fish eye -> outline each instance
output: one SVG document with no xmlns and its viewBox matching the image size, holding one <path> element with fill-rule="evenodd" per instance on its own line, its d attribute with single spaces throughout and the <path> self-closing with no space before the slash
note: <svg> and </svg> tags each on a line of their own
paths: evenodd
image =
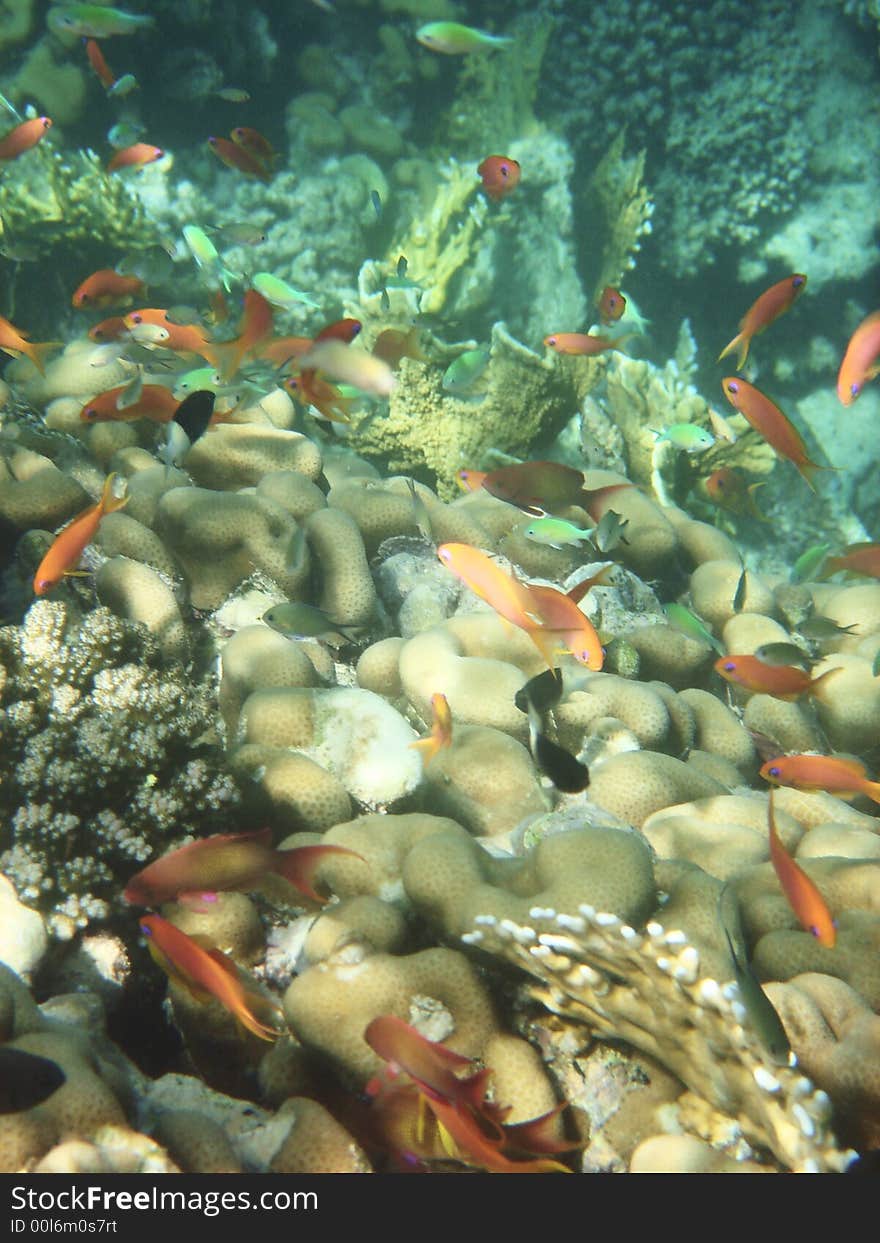
<svg viewBox="0 0 880 1243">
<path fill-rule="evenodd" d="M 557 339 L 555 336 L 551 336 L 546 339 L 546 344 L 552 347 L 557 344 Z"/>
<path fill-rule="evenodd" d="M 778 766 L 774 766 L 769 769 L 769 775 L 775 777 L 779 777 L 781 774 L 781 770 Z"/>
<path fill-rule="evenodd" d="M 724 670 L 728 672 L 733 672 L 736 668 L 736 663 L 729 661 L 723 665 Z"/>
<path fill-rule="evenodd" d="M 809 929 L 810 932 L 814 937 L 819 938 L 820 934 L 818 927 L 815 925 L 811 925 Z"/>
<path fill-rule="evenodd" d="M 134 314 L 131 318 L 135 324 L 140 324 L 142 321 L 142 316 L 138 314 Z"/>
<path fill-rule="evenodd" d="M 140 931 L 144 936 L 149 937 L 153 934 L 150 928 L 144 924 L 140 924 Z"/>
<path fill-rule="evenodd" d="M 793 279 L 793 286 L 798 287 L 803 284 L 803 277 L 798 276 Z"/>
<path fill-rule="evenodd" d="M 857 396 L 860 391 L 860 384 L 856 382 L 853 382 L 850 387 L 851 394 L 853 397 Z"/>
<path fill-rule="evenodd" d="M 727 387 L 729 392 L 736 394 L 739 390 L 737 383 L 735 381 L 731 381 Z"/>
</svg>

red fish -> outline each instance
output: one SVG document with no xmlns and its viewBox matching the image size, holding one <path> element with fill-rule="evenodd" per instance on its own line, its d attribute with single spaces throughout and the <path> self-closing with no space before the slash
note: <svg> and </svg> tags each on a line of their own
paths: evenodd
<svg viewBox="0 0 880 1243">
<path fill-rule="evenodd" d="M 140 925 L 152 957 L 171 979 L 184 986 L 199 1000 L 214 998 L 249 1031 L 261 1039 L 269 1041 L 276 1039 L 280 1031 L 261 1022 L 253 1012 L 255 1008 L 267 1008 L 269 1002 L 259 994 L 246 988 L 232 959 L 217 948 L 207 948 L 160 916 L 149 915 L 141 918 Z"/>
<path fill-rule="evenodd" d="M 231 131 L 230 136 L 234 143 L 248 152 L 264 163 L 271 163 L 275 158 L 276 154 L 273 148 L 266 138 L 256 129 L 245 126 L 238 126 Z"/>
<path fill-rule="evenodd" d="M 520 180 L 521 170 L 520 164 L 509 156 L 499 155 L 492 155 L 485 158 L 476 169 L 482 180 L 483 188 L 488 196 L 495 202 L 499 201 L 516 188 Z"/>
<path fill-rule="evenodd" d="M 779 838 L 774 816 L 773 793 L 771 789 L 768 798 L 768 827 L 771 860 L 788 902 L 805 931 L 812 933 L 826 949 L 834 947 L 836 940 L 836 931 L 833 919 L 820 892 L 814 883 L 786 851 Z"/>
<path fill-rule="evenodd" d="M 762 332 L 781 315 L 789 309 L 804 290 L 807 282 L 806 274 L 795 273 L 778 282 L 765 291 L 751 306 L 739 324 L 740 331 L 721 352 L 718 357 L 718 361 L 738 348 L 737 370 L 741 370 L 746 360 L 752 338 Z"/>
<path fill-rule="evenodd" d="M 101 498 L 98 503 L 89 507 L 73 519 L 58 533 L 37 569 L 33 582 L 33 588 L 36 596 L 43 596 L 60 583 L 66 574 L 74 572 L 87 545 L 92 541 L 104 516 L 122 508 L 129 501 L 127 496 L 117 497 L 112 493 L 116 474 L 109 474 L 105 482 Z"/>
<path fill-rule="evenodd" d="M 727 377 L 722 380 L 722 388 L 729 402 L 771 446 L 779 455 L 791 461 L 813 491 L 812 473 L 819 470 L 833 469 L 813 462 L 808 458 L 805 444 L 797 430 L 778 407 L 762 392 L 747 382 L 737 377 Z"/>
<path fill-rule="evenodd" d="M 207 139 L 209 147 L 226 166 L 236 170 L 247 176 L 266 182 L 270 181 L 270 175 L 262 161 L 250 151 L 231 140 L 212 136 Z"/>
<path fill-rule="evenodd" d="M 256 357 L 268 360 L 280 368 L 292 362 L 297 363 L 300 358 L 307 354 L 313 343 L 313 339 L 309 337 L 293 336 L 271 338 L 258 344 L 255 350 Z"/>
<path fill-rule="evenodd" d="M 820 685 L 839 671 L 838 666 L 814 679 L 808 672 L 795 666 L 773 666 L 766 664 L 753 655 L 740 655 L 736 654 L 719 658 L 714 665 L 715 670 L 726 680 L 754 692 L 767 694 L 785 700 L 795 700 L 805 693 L 814 694 Z"/>
<path fill-rule="evenodd" d="M 432 695 L 432 709 L 433 717 L 431 731 L 428 737 L 408 744 L 412 749 L 419 749 L 425 768 L 440 750 L 450 746 L 452 742 L 452 718 L 448 702 L 445 695 L 439 692 Z"/>
<path fill-rule="evenodd" d="M 106 61 L 99 45 L 94 38 L 84 39 L 87 58 L 92 69 L 105 89 L 109 90 L 116 83 L 116 78 Z"/>
<path fill-rule="evenodd" d="M 847 572 L 880 579 L 880 543 L 863 542 L 849 545 L 841 555 L 827 558 L 823 566 L 822 577 L 826 577 L 837 572 Z"/>
<path fill-rule="evenodd" d="M 512 464 L 487 473 L 482 480 L 482 486 L 492 495 L 536 516 L 572 505 L 580 505 L 598 522 L 594 509 L 619 490 L 633 486 L 629 483 L 609 485 L 595 490 L 585 489 L 583 472 L 553 461 L 535 461 Z"/>
<path fill-rule="evenodd" d="M 44 374 L 46 355 L 61 348 L 62 342 L 31 343 L 28 339 L 29 334 L 18 329 L 8 320 L 0 315 L 0 350 L 14 356 L 25 355 L 42 374 Z"/>
<path fill-rule="evenodd" d="M 344 318 L 328 324 L 318 332 L 313 341 L 313 345 L 330 340 L 338 341 L 349 344 L 360 334 L 363 326 L 360 320 L 353 318 Z"/>
<path fill-rule="evenodd" d="M 309 845 L 281 851 L 272 847 L 272 831 L 267 828 L 257 832 L 235 835 L 215 835 L 198 840 L 165 855 L 148 866 L 130 880 L 124 892 L 125 899 L 130 903 L 147 906 L 156 906 L 174 900 L 197 910 L 206 910 L 204 903 L 214 900 L 217 892 L 234 890 L 245 891 L 255 888 L 264 876 L 271 873 L 282 876 L 301 894 L 320 905 L 327 901 L 314 888 L 315 874 L 323 860 L 333 854 L 363 858 L 349 848 L 327 844 Z"/>
<path fill-rule="evenodd" d="M 364 1032 L 364 1041 L 387 1063 L 384 1080 L 378 1077 L 366 1085 L 387 1136 L 404 1155 L 428 1160 L 449 1157 L 484 1170 L 501 1173 L 571 1172 L 564 1166 L 543 1156 L 535 1160 L 511 1160 L 510 1152 L 557 1153 L 578 1146 L 556 1138 L 551 1128 L 564 1105 L 518 1126 L 504 1127 L 503 1120 L 510 1110 L 488 1099 L 487 1092 L 491 1071 L 483 1069 L 461 1077 L 456 1074 L 474 1063 L 440 1043 L 429 1041 L 414 1028 L 390 1014 L 373 1020 Z M 392 1082 L 403 1071 L 413 1083 Z M 436 1132 L 429 1130 L 428 1113 L 434 1117 Z"/>
<path fill-rule="evenodd" d="M 129 421 L 141 418 L 148 418 L 160 423 L 168 422 L 172 419 L 180 403 L 173 395 L 170 389 L 160 385 L 144 385 L 140 395 L 136 401 L 120 410 L 117 403 L 127 386 L 123 385 L 101 393 L 84 404 L 80 412 L 80 421 L 92 423 L 115 421 Z"/>
<path fill-rule="evenodd" d="M 849 406 L 857 399 L 865 383 L 874 379 L 880 372 L 880 364 L 877 359 L 880 354 L 880 311 L 876 311 L 866 317 L 853 334 L 849 342 L 838 374 L 837 385 L 838 398 L 843 405 Z"/>
<path fill-rule="evenodd" d="M 598 303 L 598 308 L 600 319 L 603 324 L 608 324 L 618 321 L 623 315 L 626 308 L 626 299 L 619 289 L 611 286 L 606 286 L 601 293 Z"/>
<path fill-rule="evenodd" d="M 72 305 L 77 308 L 88 309 L 130 304 L 136 295 L 142 294 L 146 288 L 144 283 L 139 277 L 122 275 L 111 269 L 100 269 L 84 280 L 72 296 Z"/>
<path fill-rule="evenodd" d="M 866 767 L 860 761 L 820 755 L 799 754 L 773 757 L 760 768 L 760 775 L 771 784 L 789 786 L 808 792 L 825 791 L 847 798 L 860 793 L 880 804 L 880 782 L 868 780 Z"/>
<path fill-rule="evenodd" d="M 742 516 L 748 515 L 763 521 L 768 521 L 755 503 L 754 492 L 765 484 L 758 482 L 749 484 L 745 477 L 735 468 L 719 468 L 704 480 L 704 487 L 711 500 L 718 506 L 734 514 Z"/>
<path fill-rule="evenodd" d="M 463 468 L 455 472 L 455 478 L 458 485 L 464 492 L 474 492 L 480 489 L 483 485 L 484 480 L 488 477 L 488 472 L 482 472 Z"/>
<path fill-rule="evenodd" d="M 0 142 L 0 160 L 13 160 L 37 144 L 52 125 L 51 119 L 45 116 L 23 121 L 6 134 Z"/>
<path fill-rule="evenodd" d="M 125 322 L 124 317 L 116 316 L 102 321 L 90 329 L 88 333 L 89 338 L 95 341 L 104 343 L 126 337 L 130 334 Z"/>
<path fill-rule="evenodd" d="M 624 337 L 614 339 L 595 334 L 560 332 L 548 335 L 543 340 L 543 344 L 560 354 L 582 356 L 594 356 L 607 350 L 619 350 Z"/>
<path fill-rule="evenodd" d="M 107 172 L 111 173 L 123 169 L 139 169 L 162 158 L 165 154 L 163 149 L 143 142 L 138 142 L 116 152 L 107 165 Z"/>
</svg>

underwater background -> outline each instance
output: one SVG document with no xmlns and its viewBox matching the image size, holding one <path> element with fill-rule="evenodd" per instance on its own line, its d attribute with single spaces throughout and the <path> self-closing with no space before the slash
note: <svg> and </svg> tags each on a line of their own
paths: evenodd
<svg viewBox="0 0 880 1243">
<path fill-rule="evenodd" d="M 880 11 L 875 0 L 703 4 L 312 0 L 244 6 L 221 0 L 86 5 L 0 0 L 0 991 L 0 1170 L 191 1172 L 839 1171 L 880 1145 L 880 560 L 879 387 Z"/>
</svg>

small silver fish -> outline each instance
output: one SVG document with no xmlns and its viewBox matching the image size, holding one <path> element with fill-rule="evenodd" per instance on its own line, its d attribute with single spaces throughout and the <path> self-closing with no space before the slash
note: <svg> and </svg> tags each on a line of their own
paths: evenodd
<svg viewBox="0 0 880 1243">
<path fill-rule="evenodd" d="M 415 483 L 410 477 L 406 481 L 411 497 L 415 523 L 420 534 L 427 543 L 434 544 L 434 539 L 430 517 L 425 503 L 419 495 L 416 489 Z"/>
<path fill-rule="evenodd" d="M 117 396 L 116 405 L 117 410 L 122 411 L 137 403 L 143 393 L 143 370 L 139 365 L 133 376 Z"/>
<path fill-rule="evenodd" d="M 608 509 L 602 517 L 592 533 L 592 542 L 599 552 L 606 553 L 611 551 L 621 543 L 628 544 L 629 541 L 625 538 L 624 531 L 629 524 L 628 520 L 624 520 L 618 512 Z"/>
</svg>

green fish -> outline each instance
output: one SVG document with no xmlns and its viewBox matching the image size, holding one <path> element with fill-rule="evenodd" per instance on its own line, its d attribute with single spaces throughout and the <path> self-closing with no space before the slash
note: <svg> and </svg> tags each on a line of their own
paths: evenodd
<svg viewBox="0 0 880 1243">
<path fill-rule="evenodd" d="M 874 658 L 872 665 L 872 676 L 876 677 L 880 675 L 880 648 Z"/>
<path fill-rule="evenodd" d="M 735 591 L 732 604 L 734 613 L 738 614 L 742 611 L 745 601 L 747 590 L 747 573 L 744 567 L 739 577 Z"/>
<path fill-rule="evenodd" d="M 226 246 L 242 245 L 253 246 L 266 242 L 266 233 L 262 227 L 247 222 L 235 222 L 210 230 L 215 233 L 221 245 Z"/>
<path fill-rule="evenodd" d="M 118 78 L 107 90 L 108 97 L 118 98 L 122 98 L 126 96 L 136 89 L 140 89 L 137 80 L 133 74 L 127 73 Z"/>
<path fill-rule="evenodd" d="M 746 1012 L 755 1034 L 775 1062 L 780 1065 L 789 1065 L 790 1042 L 777 1012 L 764 991 L 753 969 L 747 960 L 741 962 L 732 939 L 723 912 L 723 899 L 727 891 L 726 884 L 719 895 L 718 910 L 719 918 L 733 964 L 740 1001 Z"/>
<path fill-rule="evenodd" d="M 224 386 L 223 380 L 220 374 L 211 365 L 192 369 L 180 375 L 173 389 L 173 396 L 180 401 L 191 392 L 203 390 L 210 390 L 218 394 Z"/>
<path fill-rule="evenodd" d="M 832 547 L 830 542 L 813 546 L 806 550 L 796 561 L 792 569 L 790 577 L 793 583 L 798 583 L 812 579 L 823 563 Z"/>
<path fill-rule="evenodd" d="M 250 95 L 248 91 L 242 88 L 238 88 L 233 86 L 224 86 L 212 92 L 219 98 L 227 102 L 236 103 L 244 103 L 250 101 Z"/>
<path fill-rule="evenodd" d="M 351 638 L 351 629 L 333 622 L 324 611 L 317 607 L 300 602 L 288 602 L 272 606 L 262 615 L 262 619 L 268 626 L 290 639 L 319 638 L 327 635 L 338 634 L 346 638 Z"/>
<path fill-rule="evenodd" d="M 210 283 L 219 286 L 221 283 L 226 290 L 230 290 L 235 274 L 225 267 L 215 246 L 202 228 L 192 225 L 188 225 L 183 228 L 183 238 L 198 266 L 205 274 Z"/>
<path fill-rule="evenodd" d="M 315 308 L 319 308 L 320 304 L 312 299 L 308 294 L 294 289 L 283 280 L 267 272 L 259 272 L 253 278 L 252 287 L 274 306 L 287 310 L 292 309 L 296 304 L 301 304 Z"/>
<path fill-rule="evenodd" d="M 464 352 L 450 364 L 444 373 L 442 380 L 442 386 L 445 391 L 457 395 L 465 392 L 476 382 L 486 369 L 490 360 L 490 351 L 484 347 Z"/>
<path fill-rule="evenodd" d="M 841 626 L 824 616 L 815 615 L 806 619 L 797 626 L 799 633 L 807 639 L 818 642 L 838 637 L 839 635 L 856 633 L 858 628 L 856 624 L 848 626 Z"/>
<path fill-rule="evenodd" d="M 537 543 L 559 549 L 568 546 L 577 546 L 582 542 L 591 540 L 592 530 L 581 529 L 572 523 L 562 519 L 547 516 L 535 519 L 524 528 L 523 535 Z"/>
<path fill-rule="evenodd" d="M 49 8 L 46 22 L 52 32 L 62 37 L 73 38 L 85 37 L 104 38 L 116 35 L 128 35 L 153 26 L 156 20 L 151 16 L 133 14 L 101 5 L 69 4 Z"/>
<path fill-rule="evenodd" d="M 662 432 L 651 429 L 658 438 L 655 443 L 667 442 L 677 449 L 690 454 L 697 454 L 705 452 L 715 444 L 715 437 L 706 429 L 692 423 L 681 422 L 667 426 Z"/>
<path fill-rule="evenodd" d="M 754 651 L 754 656 L 765 664 L 776 667 L 793 666 L 809 667 L 812 662 L 808 654 L 795 644 L 783 642 L 771 642 L 760 646 Z"/>
<path fill-rule="evenodd" d="M 127 253 L 116 265 L 116 269 L 120 274 L 137 276 L 147 285 L 157 285 L 170 281 L 175 274 L 173 261 L 161 246 L 155 245 L 142 250 L 134 250 Z"/>
<path fill-rule="evenodd" d="M 382 213 L 382 204 L 381 197 L 378 191 L 373 188 L 370 192 L 370 200 L 377 219 L 381 219 Z"/>
<path fill-rule="evenodd" d="M 682 633 L 691 638 L 709 645 L 720 655 L 725 655 L 724 645 L 712 634 L 701 620 L 685 607 L 677 603 L 671 603 L 664 606 L 664 610 L 669 624 Z"/>
<path fill-rule="evenodd" d="M 115 149 L 123 149 L 134 144 L 145 132 L 145 127 L 141 124 L 130 122 L 121 122 L 111 127 L 107 134 L 108 141 Z"/>
<path fill-rule="evenodd" d="M 505 36 L 495 36 L 485 31 L 457 23 L 445 21 L 424 24 L 416 33 L 416 39 L 424 46 L 435 52 L 451 55 L 459 55 L 488 50 L 495 47 L 508 46 L 513 42 L 512 38 Z"/>
</svg>

